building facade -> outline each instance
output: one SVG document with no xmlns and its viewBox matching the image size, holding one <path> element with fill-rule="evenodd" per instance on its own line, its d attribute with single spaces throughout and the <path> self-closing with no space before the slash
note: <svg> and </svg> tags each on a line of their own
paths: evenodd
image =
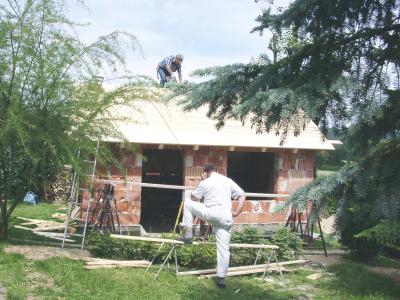
<svg viewBox="0 0 400 300">
<path fill-rule="evenodd" d="M 173 229 L 181 201 L 190 194 L 190 190 L 143 187 L 136 183 L 151 183 L 175 186 L 195 187 L 199 183 L 203 166 L 210 162 L 217 165 L 219 172 L 235 180 L 247 193 L 256 194 L 247 198 L 242 214 L 234 219 L 236 225 L 251 224 L 265 225 L 285 222 L 287 215 L 286 211 L 275 213 L 276 207 L 298 188 L 313 180 L 314 176 L 314 158 L 317 151 L 334 149 L 331 142 L 326 140 L 315 124 L 309 121 L 303 132 L 296 136 L 289 134 L 283 144 L 280 136 L 274 132 L 258 134 L 248 125 L 233 121 L 228 122 L 222 130 L 216 130 L 214 121 L 208 119 L 204 110 L 184 112 L 174 103 L 161 103 L 143 102 L 141 112 L 135 116 L 141 121 L 133 123 L 120 122 L 120 128 L 127 141 L 136 145 L 135 151 L 120 148 L 121 144 L 115 141 L 108 141 L 120 164 L 97 167 L 95 189 L 101 188 L 103 179 L 111 180 L 115 186 L 115 196 L 120 223 L 127 228 L 141 225 L 148 232 L 163 232 Z M 85 208 L 89 194 L 83 197 Z M 127 111 L 131 117 L 135 113 Z M 91 210 L 96 205 L 92 201 Z M 85 218 L 84 208 L 81 217 Z M 237 203 L 233 201 L 234 210 Z"/>
</svg>

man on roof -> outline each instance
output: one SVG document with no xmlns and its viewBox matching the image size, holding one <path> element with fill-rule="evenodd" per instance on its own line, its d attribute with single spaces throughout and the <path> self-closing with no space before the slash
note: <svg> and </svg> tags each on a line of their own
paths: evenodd
<svg viewBox="0 0 400 300">
<path fill-rule="evenodd" d="M 164 87 L 165 83 L 171 81 L 173 77 L 173 73 L 177 71 L 178 73 L 178 79 L 180 84 L 182 81 L 181 65 L 183 61 L 183 55 L 181 54 L 177 54 L 176 56 L 172 55 L 165 58 L 158 64 L 157 69 L 157 74 L 160 80 L 160 83 L 161 87 Z"/>
</svg>

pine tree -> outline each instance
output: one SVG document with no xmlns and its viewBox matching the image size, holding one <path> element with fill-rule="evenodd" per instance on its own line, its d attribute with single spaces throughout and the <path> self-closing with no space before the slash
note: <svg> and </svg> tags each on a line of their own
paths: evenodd
<svg viewBox="0 0 400 300">
<path fill-rule="evenodd" d="M 284 140 L 289 128 L 294 126 L 296 134 L 300 134 L 309 117 L 325 131 L 328 127 L 339 127 L 345 135 L 344 142 L 353 151 L 354 161 L 332 176 L 318 179 L 293 194 L 288 202 L 302 206 L 309 200 L 314 200 L 319 208 L 333 196 L 338 201 L 337 226 L 343 242 L 351 248 L 362 251 L 368 249 L 368 245 L 392 243 L 400 245 L 400 232 L 389 228 L 399 228 L 400 210 L 400 60 L 400 0 L 380 0 L 355 1 L 341 0 L 324 1 L 320 0 L 296 0 L 283 12 L 273 13 L 269 7 L 257 18 L 259 25 L 252 31 L 263 33 L 266 29 L 280 35 L 281 45 L 277 61 L 272 63 L 264 53 L 259 59 L 247 64 L 238 64 L 197 70 L 193 74 L 207 78 L 204 82 L 179 87 L 175 92 L 179 95 L 186 95 L 182 101 L 186 109 L 194 109 L 203 105 L 209 105 L 208 115 L 217 121 L 217 126 L 223 126 L 225 119 L 249 119 L 260 131 L 275 131 L 282 134 Z"/>
</svg>

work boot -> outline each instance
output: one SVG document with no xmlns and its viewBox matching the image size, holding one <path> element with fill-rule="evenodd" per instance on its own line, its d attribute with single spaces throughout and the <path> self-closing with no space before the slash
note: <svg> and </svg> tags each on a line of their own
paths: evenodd
<svg viewBox="0 0 400 300">
<path fill-rule="evenodd" d="M 191 238 L 181 237 L 177 237 L 176 240 L 179 241 L 183 242 L 185 244 L 193 244 L 193 239 Z"/>
<path fill-rule="evenodd" d="M 222 288 L 222 289 L 226 288 L 225 278 L 223 277 L 216 277 L 215 280 L 214 280 L 218 288 Z"/>
<path fill-rule="evenodd" d="M 191 228 L 183 227 L 183 237 L 178 237 L 177 239 L 178 241 L 182 241 L 185 244 L 193 244 L 193 237 L 192 233 Z"/>
</svg>

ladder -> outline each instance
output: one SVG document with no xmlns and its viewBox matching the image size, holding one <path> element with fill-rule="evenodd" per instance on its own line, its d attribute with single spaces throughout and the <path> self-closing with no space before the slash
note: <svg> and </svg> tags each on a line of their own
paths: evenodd
<svg viewBox="0 0 400 300">
<path fill-rule="evenodd" d="M 92 197 L 91 193 L 91 189 L 81 188 L 79 184 L 80 180 L 80 175 L 75 168 L 72 178 L 70 191 L 68 199 L 68 210 L 66 218 L 64 225 L 64 233 L 62 243 L 62 248 L 64 248 L 66 240 L 68 236 L 68 227 L 72 219 L 79 221 L 82 219 L 74 217 L 78 211 L 80 212 L 82 206 L 82 202 L 83 201 L 79 202 L 79 193 L 82 191 L 89 191 L 89 198 L 87 202 L 85 221 L 83 232 L 82 234 L 74 234 L 74 236 L 82 237 L 81 246 L 81 250 L 83 250 L 88 224 L 88 219 L 90 206 Z M 92 161 L 85 160 L 86 163 L 92 164 L 92 170 L 90 174 L 84 174 L 84 176 L 90 178 L 90 187 L 93 187 L 94 180 L 98 153 L 99 149 L 100 139 L 98 139 L 95 152 L 94 160 Z M 79 160 L 80 154 L 80 148 L 78 150 L 77 157 Z"/>
</svg>

